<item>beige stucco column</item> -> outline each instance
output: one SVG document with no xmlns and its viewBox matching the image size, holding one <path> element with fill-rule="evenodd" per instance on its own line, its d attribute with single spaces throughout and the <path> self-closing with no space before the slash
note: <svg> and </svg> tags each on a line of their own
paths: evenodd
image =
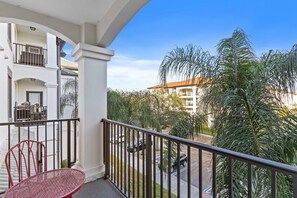
<svg viewBox="0 0 297 198">
<path fill-rule="evenodd" d="M 79 98 L 79 116 L 80 120 L 79 135 L 79 152 L 78 161 L 75 166 L 82 169 L 85 171 L 87 177 L 87 181 L 91 181 L 98 178 L 103 177 L 104 173 L 103 154 L 103 133 L 101 119 L 107 117 L 107 63 L 113 55 L 113 51 L 108 50 L 104 48 L 99 47 L 83 43 L 79 43 L 73 50 L 72 55 L 78 63 L 79 69 Z"/>
</svg>

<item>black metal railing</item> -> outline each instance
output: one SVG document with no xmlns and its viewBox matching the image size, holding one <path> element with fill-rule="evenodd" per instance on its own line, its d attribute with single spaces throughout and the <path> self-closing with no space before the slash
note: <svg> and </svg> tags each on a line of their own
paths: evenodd
<svg viewBox="0 0 297 198">
<path fill-rule="evenodd" d="M 79 119 L 77 118 L 75 119 L 44 120 L 40 121 L 24 121 L 21 125 L 17 122 L 0 123 L 0 133 L 7 133 L 7 140 L 3 143 L 8 145 L 4 147 L 0 151 L 3 155 L 0 159 L 4 157 L 6 152 L 12 147 L 16 144 L 23 140 L 34 140 L 43 142 L 45 144 L 47 151 L 47 170 L 70 167 L 77 161 L 77 151 L 78 125 Z M 8 179 L 7 177 L 7 185 L 2 181 L 8 176 L 3 174 L 0 183 L 0 194 L 10 187 Z M 1 161 L 2 164 L 1 169 L 2 175 L 6 168 L 3 161 Z M 14 169 L 11 166 L 10 169 Z"/>
<path fill-rule="evenodd" d="M 36 107 L 33 105 L 29 105 L 25 106 L 15 106 L 14 109 L 14 118 L 15 122 L 33 121 L 40 120 L 47 120 L 47 106 L 40 106 Z"/>
<path fill-rule="evenodd" d="M 110 180 L 113 185 L 126 197 L 145 197 L 149 198 L 154 197 L 219 197 L 235 197 L 233 192 L 235 187 L 233 183 L 236 178 L 234 171 L 234 164 L 239 162 L 245 165 L 247 173 L 245 179 L 245 183 L 240 184 L 242 189 L 246 190 L 246 197 L 257 197 L 254 193 L 255 191 L 254 180 L 260 178 L 253 178 L 255 169 L 263 169 L 269 179 L 270 184 L 263 189 L 269 193 L 270 197 L 280 197 L 277 193 L 278 178 L 277 175 L 283 174 L 290 177 L 291 195 L 288 197 L 297 197 L 297 169 L 296 167 L 249 155 L 240 153 L 225 149 L 203 144 L 189 140 L 137 127 L 106 119 L 103 119 L 104 135 L 104 161 L 106 168 L 105 178 Z M 223 178 L 218 177 L 218 167 L 223 162 L 218 160 L 224 158 L 227 171 Z M 225 178 L 226 182 L 224 196 L 218 189 L 218 181 Z"/>
<path fill-rule="evenodd" d="M 47 49 L 45 49 L 39 46 L 28 45 L 16 43 L 12 43 L 14 44 L 14 63 L 16 64 L 20 64 L 37 66 L 44 67 L 47 62 Z"/>
</svg>

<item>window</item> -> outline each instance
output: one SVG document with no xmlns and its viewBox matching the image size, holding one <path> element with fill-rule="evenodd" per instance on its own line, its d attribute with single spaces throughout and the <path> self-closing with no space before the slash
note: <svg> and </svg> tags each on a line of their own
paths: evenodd
<svg viewBox="0 0 297 198">
<path fill-rule="evenodd" d="M 26 101 L 30 102 L 30 105 L 33 105 L 38 104 L 39 106 L 43 106 L 43 92 L 39 91 L 41 92 L 37 91 L 27 91 L 26 94 Z"/>
<path fill-rule="evenodd" d="M 43 48 L 34 46 L 26 45 L 26 51 L 30 53 L 37 54 L 41 54 L 42 49 Z"/>
<path fill-rule="evenodd" d="M 10 69 L 8 67 L 8 76 L 7 80 L 8 78 L 7 86 L 8 102 L 7 101 L 8 109 L 8 120 L 11 121 L 12 119 L 12 73 Z"/>
</svg>

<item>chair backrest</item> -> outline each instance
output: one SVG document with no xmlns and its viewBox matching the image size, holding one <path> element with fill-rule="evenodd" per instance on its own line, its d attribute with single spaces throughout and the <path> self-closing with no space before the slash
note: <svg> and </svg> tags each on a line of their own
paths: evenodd
<svg viewBox="0 0 297 198">
<path fill-rule="evenodd" d="M 11 148 L 7 153 L 5 159 L 6 168 L 8 173 L 9 180 L 10 186 L 12 186 L 20 181 L 36 174 L 47 170 L 47 154 L 46 149 L 44 144 L 40 142 L 32 140 L 23 140 Z"/>
</svg>

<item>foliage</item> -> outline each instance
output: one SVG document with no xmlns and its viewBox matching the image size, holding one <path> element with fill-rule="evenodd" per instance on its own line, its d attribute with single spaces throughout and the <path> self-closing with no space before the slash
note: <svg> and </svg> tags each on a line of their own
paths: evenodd
<svg viewBox="0 0 297 198">
<path fill-rule="evenodd" d="M 175 122 L 173 118 L 180 112 L 182 112 L 182 104 L 180 100 L 176 95 L 168 93 L 164 94 L 159 91 L 150 92 L 148 91 L 134 91 L 132 92 L 116 91 L 109 89 L 107 94 L 108 108 L 108 118 L 126 123 L 131 124 L 145 128 L 150 128 L 155 129 L 159 131 L 171 125 Z"/>
<path fill-rule="evenodd" d="M 204 116 L 197 114 L 193 114 L 187 113 L 184 115 L 180 115 L 181 118 L 174 124 L 170 132 L 170 135 L 172 135 L 184 138 L 193 137 L 194 134 L 197 134 L 202 132 L 203 130 L 203 126 L 205 126 L 206 121 Z"/>
<path fill-rule="evenodd" d="M 288 164 L 296 164 L 297 135 L 296 131 L 297 127 L 296 116 L 291 113 L 283 114 L 282 110 L 284 105 L 281 100 L 281 91 L 286 92 L 294 90 L 294 83 L 296 79 L 297 67 L 297 49 L 295 45 L 290 52 L 270 51 L 259 58 L 255 56 L 251 43 L 245 33 L 241 29 L 236 29 L 230 38 L 222 39 L 217 46 L 218 55 L 214 56 L 198 47 L 190 44 L 184 48 L 178 47 L 166 55 L 160 67 L 159 73 L 161 81 L 165 83 L 168 76 L 177 76 L 184 79 L 192 79 L 196 77 L 208 78 L 208 83 L 198 84 L 206 89 L 203 98 L 205 109 L 210 110 L 214 117 L 214 132 L 216 136 L 213 142 L 216 146 Z M 233 165 L 233 197 L 247 197 L 247 164 L 234 160 Z M 257 197 L 270 197 L 270 191 L 266 189 L 271 183 L 271 178 L 265 169 L 254 167 L 253 172 L 253 194 Z M 217 191 L 220 196 L 228 196 L 228 161 L 223 157 L 218 155 L 217 162 Z M 292 187 L 289 178 L 279 173 L 277 187 L 278 197 L 291 197 Z"/>
<path fill-rule="evenodd" d="M 65 108 L 68 106 L 74 107 L 73 108 L 71 115 L 72 118 L 77 118 L 78 116 L 78 83 L 77 78 L 74 79 L 68 79 L 63 86 L 63 94 L 60 99 L 60 112 L 62 116 L 63 116 Z"/>
</svg>

